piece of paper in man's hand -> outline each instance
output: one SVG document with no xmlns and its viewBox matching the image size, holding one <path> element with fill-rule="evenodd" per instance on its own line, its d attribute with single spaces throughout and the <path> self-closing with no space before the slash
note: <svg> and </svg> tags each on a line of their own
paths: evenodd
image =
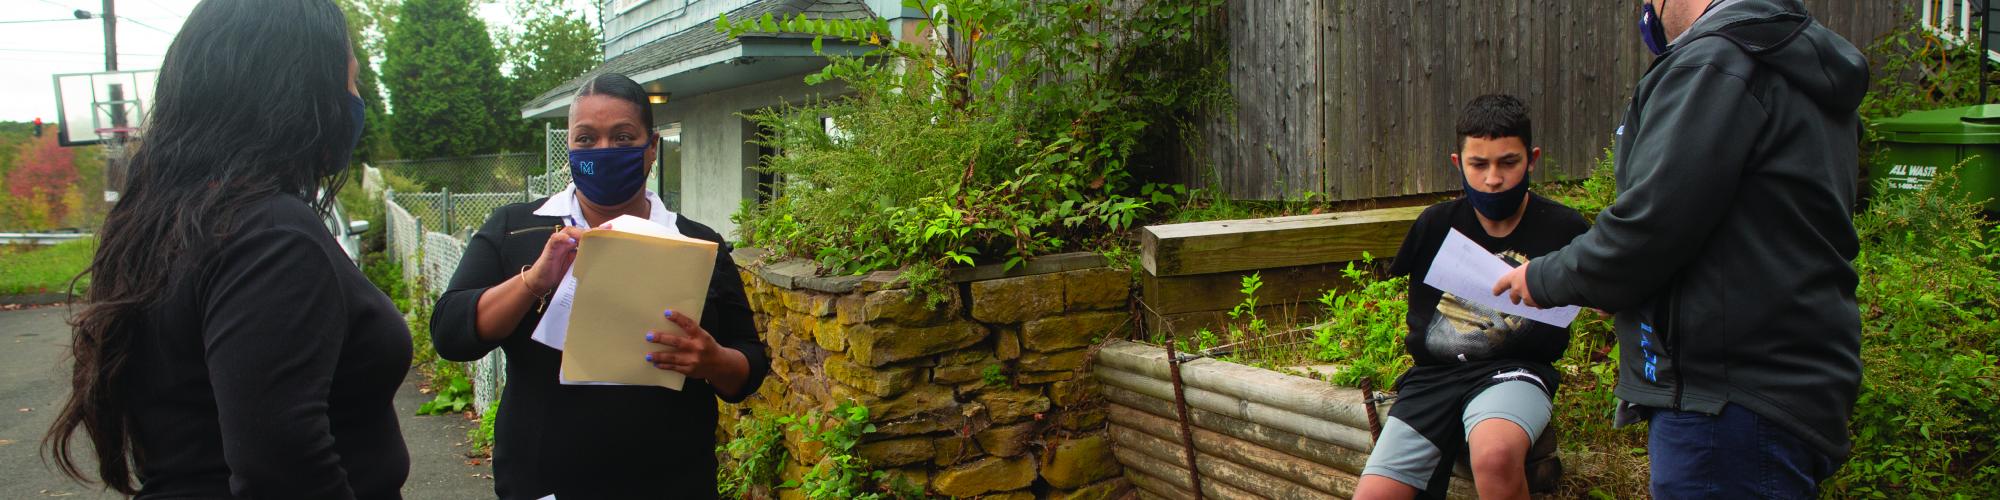
<svg viewBox="0 0 2000 500">
<path fill-rule="evenodd" d="M 628 215 L 612 220 L 608 229 L 588 231 L 580 240 L 577 257 L 571 268 L 576 284 L 563 345 L 561 376 L 567 380 L 657 386 L 680 390 L 686 377 L 681 373 L 659 369 L 644 360 L 647 353 L 668 350 L 665 346 L 644 341 L 648 330 L 674 335 L 687 335 L 662 315 L 667 308 L 699 322 L 719 246 L 712 242 L 686 237 L 646 220 Z"/>
<path fill-rule="evenodd" d="M 1514 268 L 1453 228 L 1444 241 L 1424 278 L 1423 283 L 1468 301 L 1488 307 L 1503 313 L 1517 316 L 1559 327 L 1567 327 L 1581 309 L 1575 306 L 1541 309 L 1513 303 L 1506 292 L 1497 296 L 1492 293 L 1492 286 Z"/>
</svg>

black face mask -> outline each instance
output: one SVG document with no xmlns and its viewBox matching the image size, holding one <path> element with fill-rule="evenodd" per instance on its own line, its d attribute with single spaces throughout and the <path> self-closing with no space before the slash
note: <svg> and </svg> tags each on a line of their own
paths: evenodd
<svg viewBox="0 0 2000 500">
<path fill-rule="evenodd" d="M 1491 220 L 1504 220 L 1516 214 L 1526 198 L 1532 172 L 1524 172 L 1522 180 L 1514 187 L 1502 192 L 1494 193 L 1483 192 L 1475 188 L 1461 176 L 1466 197 L 1480 214 Z"/>
</svg>

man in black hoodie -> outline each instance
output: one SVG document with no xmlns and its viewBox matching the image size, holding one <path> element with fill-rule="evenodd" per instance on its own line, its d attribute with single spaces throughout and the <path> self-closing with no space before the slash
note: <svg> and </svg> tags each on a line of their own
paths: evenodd
<svg viewBox="0 0 2000 500">
<path fill-rule="evenodd" d="M 1658 57 L 1638 85 L 1615 142 L 1618 199 L 1598 216 L 1595 227 L 1566 246 L 1523 265 L 1497 283 L 1494 291 L 1537 306 L 1579 305 L 1615 311 L 1620 350 L 1620 423 L 1649 418 L 1653 493 L 1658 497 L 1812 497 L 1849 453 L 1847 426 L 1861 379 L 1859 314 L 1855 303 L 1857 238 L 1852 221 L 1859 162 L 1859 103 L 1867 88 L 1866 59 L 1852 44 L 1812 20 L 1799 0 L 1644 0 L 1641 35 Z"/>
</svg>

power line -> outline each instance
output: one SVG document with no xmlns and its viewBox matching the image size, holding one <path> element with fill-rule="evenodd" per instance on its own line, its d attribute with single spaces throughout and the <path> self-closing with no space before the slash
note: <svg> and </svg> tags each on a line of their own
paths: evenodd
<svg viewBox="0 0 2000 500">
<path fill-rule="evenodd" d="M 175 16 L 183 20 L 185 19 L 185 15 L 183 15 L 158 3 L 153 0 L 143 0 L 147 3 L 159 10 Z"/>
<path fill-rule="evenodd" d="M 68 18 L 62 19 L 49 19 L 27 20 L 0 20 L 0 24 L 16 24 L 35 23 L 54 22 L 83 20 L 84 19 Z"/>
<path fill-rule="evenodd" d="M 69 5 L 58 3 L 52 0 L 38 0 L 43 3 L 62 8 L 66 9 L 77 10 L 82 10 Z"/>
<path fill-rule="evenodd" d="M 130 22 L 139 26 L 143 27 L 171 36 L 175 35 L 175 33 L 149 25 L 132 18 L 124 16 L 117 16 L 119 20 Z"/>
<path fill-rule="evenodd" d="M 0 48 L 0 52 L 12 52 L 35 53 L 77 55 L 93 55 L 100 56 L 104 53 L 100 51 L 76 51 L 41 49 L 11 48 Z M 164 57 L 164 54 L 139 53 L 126 53 L 122 52 L 118 54 L 124 56 L 147 57 Z"/>
</svg>

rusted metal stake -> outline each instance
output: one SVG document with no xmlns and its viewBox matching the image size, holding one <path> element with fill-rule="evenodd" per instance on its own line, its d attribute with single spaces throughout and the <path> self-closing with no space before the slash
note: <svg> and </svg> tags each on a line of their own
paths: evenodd
<svg viewBox="0 0 2000 500">
<path fill-rule="evenodd" d="M 1372 377 L 1365 377 L 1359 383 L 1362 394 L 1366 415 L 1372 441 L 1379 441 L 1382 429 L 1377 410 L 1378 406 L 1373 389 L 1374 381 Z"/>
<path fill-rule="evenodd" d="M 1179 356 L 1176 352 L 1174 344 L 1178 339 L 1169 325 L 1166 346 L 1177 415 L 1180 436 L 1185 451 L 1186 465 L 1189 471 L 1194 498 L 1198 500 L 1204 498 L 1201 473 L 1197 466 L 1197 453 L 1193 440 L 1190 423 L 1189 410 L 1187 405 L 1180 367 L 1181 363 Z"/>
</svg>

